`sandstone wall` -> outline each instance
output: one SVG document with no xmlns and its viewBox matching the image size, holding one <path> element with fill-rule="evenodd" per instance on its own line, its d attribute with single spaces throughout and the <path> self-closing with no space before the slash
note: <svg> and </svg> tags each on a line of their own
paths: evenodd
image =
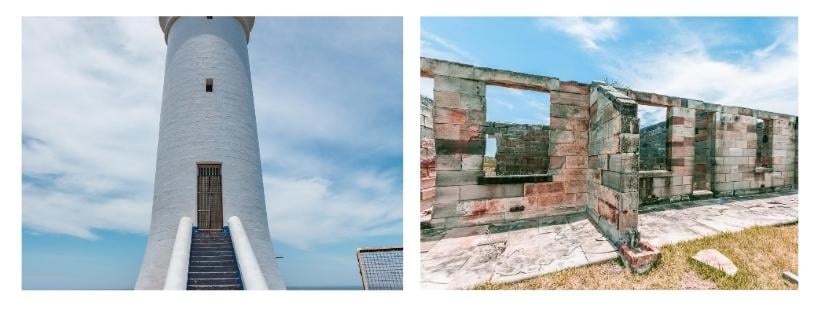
<svg viewBox="0 0 820 312">
<path fill-rule="evenodd" d="M 495 170 L 496 175 L 513 175 L 546 174 L 549 169 L 549 127 L 544 125 L 512 124 L 514 123 L 489 122 L 485 128 L 485 133 L 490 136 L 496 138 L 497 151 L 495 157 L 496 161 Z"/>
<path fill-rule="evenodd" d="M 592 85 L 561 81 L 555 78 L 506 71 L 422 58 L 420 75 L 434 78 L 433 139 L 435 148 L 434 181 L 427 184 L 435 189 L 431 218 L 423 224 L 434 233 L 461 235 L 485 233 L 500 225 L 512 225 L 512 228 L 544 224 L 586 212 L 613 243 L 620 243 L 637 236 L 638 208 L 642 205 L 717 196 L 730 196 L 797 188 L 797 117 L 737 107 L 717 105 L 694 100 L 616 88 L 595 81 Z M 485 91 L 487 84 L 550 93 L 550 125 L 537 132 L 521 131 L 523 125 L 499 127 L 500 123 L 487 123 Z M 667 107 L 666 131 L 658 130 L 652 144 L 641 147 L 636 105 Z M 509 147 L 511 157 L 497 161 L 527 165 L 500 170 L 516 176 L 488 176 L 483 169 L 487 134 L 500 134 L 499 153 Z M 650 159 L 651 170 L 640 170 L 639 158 Z M 502 138 L 525 137 L 531 135 L 532 139 L 514 142 Z M 548 157 L 546 171 L 534 168 L 545 165 L 543 157 Z M 542 143 L 544 135 L 548 136 L 545 151 Z M 762 119 L 766 126 L 758 127 L 757 119 Z M 662 146 L 666 149 L 665 154 L 657 153 Z M 530 164 L 526 158 L 539 159 Z"/>
</svg>

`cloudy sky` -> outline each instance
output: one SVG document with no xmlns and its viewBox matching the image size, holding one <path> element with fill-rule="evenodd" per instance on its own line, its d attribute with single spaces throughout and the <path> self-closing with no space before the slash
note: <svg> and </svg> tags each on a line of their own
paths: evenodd
<svg viewBox="0 0 820 312">
<path fill-rule="evenodd" d="M 719 104 L 739 106 L 797 115 L 798 83 L 797 18 L 602 18 L 563 17 L 559 18 L 422 18 L 421 43 L 422 56 L 579 81 L 608 80 L 638 90 L 697 99 Z M 543 118 L 527 119 L 521 116 L 541 116 L 549 110 L 532 103 L 547 103 L 543 98 L 505 89 L 493 93 L 487 89 L 488 120 L 524 121 L 537 124 Z M 641 110 L 642 124 L 652 124 L 662 119 L 663 111 Z M 431 81 L 422 81 L 422 94 L 431 94 Z"/>
<path fill-rule="evenodd" d="M 145 245 L 150 218 L 165 52 L 165 45 L 156 18 L 58 18 L 23 18 L 23 288 L 28 289 L 128 289 L 134 286 Z M 289 287 L 343 287 L 360 286 L 354 251 L 356 247 L 401 245 L 402 69 L 401 18 L 257 18 L 249 48 L 269 222 L 276 252 L 284 258 L 279 263 Z"/>
</svg>

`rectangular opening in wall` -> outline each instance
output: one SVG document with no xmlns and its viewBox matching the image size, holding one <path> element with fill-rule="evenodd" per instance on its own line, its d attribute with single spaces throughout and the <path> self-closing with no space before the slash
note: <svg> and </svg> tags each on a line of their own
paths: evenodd
<svg viewBox="0 0 820 312">
<path fill-rule="evenodd" d="M 196 165 L 198 170 L 197 181 L 197 227 L 204 230 L 213 229 L 223 229 L 223 216 L 221 163 L 200 163 Z"/>
<path fill-rule="evenodd" d="M 658 107 L 643 105 L 638 105 L 639 131 L 640 136 L 639 161 L 639 170 L 644 171 L 653 171 L 658 170 L 669 171 L 668 145 L 668 130 L 667 119 L 668 109 L 665 107 Z"/>
<path fill-rule="evenodd" d="M 212 17 L 214 16 L 206 16 L 206 19 L 210 19 L 209 20 L 214 18 Z"/>
<path fill-rule="evenodd" d="M 755 163 L 756 167 L 772 168 L 773 145 L 772 140 L 772 119 L 762 119 L 758 118 L 756 122 L 755 130 L 757 138 L 756 155 L 756 159 Z"/>
<path fill-rule="evenodd" d="M 549 170 L 549 143 L 550 97 L 549 93 L 494 86 L 486 86 L 486 112 L 484 169 L 487 176 L 502 176 L 547 174 Z"/>
<path fill-rule="evenodd" d="M 483 168 L 485 175 L 489 177 L 496 176 L 496 162 L 497 142 L 496 138 L 492 135 L 486 134 L 485 154 L 484 157 Z"/>
<path fill-rule="evenodd" d="M 206 92 L 212 92 L 213 90 L 213 80 L 212 78 L 208 78 L 207 77 L 205 86 Z"/>
<path fill-rule="evenodd" d="M 422 140 L 427 139 L 433 140 L 433 135 L 432 131 L 434 122 L 433 117 L 433 111 L 434 107 L 433 102 L 433 91 L 434 79 L 426 77 L 421 77 L 420 84 L 421 89 L 420 92 L 421 114 L 421 136 Z"/>
</svg>

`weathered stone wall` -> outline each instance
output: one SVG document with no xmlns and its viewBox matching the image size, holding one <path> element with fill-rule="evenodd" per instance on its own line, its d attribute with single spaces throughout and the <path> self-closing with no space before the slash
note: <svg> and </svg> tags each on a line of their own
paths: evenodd
<svg viewBox="0 0 820 312">
<path fill-rule="evenodd" d="M 587 208 L 588 213 L 607 237 L 618 245 L 628 239 L 637 230 L 638 218 L 638 166 L 639 134 L 636 103 L 624 94 L 609 86 L 596 84 L 591 95 L 589 142 L 589 197 Z"/>
<path fill-rule="evenodd" d="M 668 170 L 667 143 L 668 139 L 667 134 L 667 123 L 665 120 L 658 123 L 640 129 L 640 163 L 639 161 L 640 170 Z"/>
<path fill-rule="evenodd" d="M 425 223 L 427 227 L 460 235 L 484 233 L 499 224 L 542 224 L 558 217 L 586 211 L 608 238 L 619 244 L 636 237 L 639 205 L 684 200 L 699 197 L 728 196 L 793 188 L 797 187 L 797 117 L 624 89 L 619 89 L 600 83 L 591 86 L 574 82 L 563 82 L 555 78 L 504 71 L 422 58 L 421 75 L 434 78 L 433 134 L 435 143 L 435 191 L 431 219 Z M 550 93 L 550 122 L 546 153 L 549 157 L 547 174 L 489 177 L 484 172 L 485 137 L 496 132 L 494 124 L 486 122 L 485 85 L 495 85 Z M 666 124 L 666 167 L 659 170 L 639 170 L 639 157 L 652 147 L 640 147 L 637 111 L 638 104 L 668 108 Z M 767 146 L 758 132 L 757 119 L 770 120 Z M 771 166 L 760 166 L 769 159 Z"/>
<path fill-rule="evenodd" d="M 497 151 L 495 157 L 495 175 L 513 175 L 546 174 L 549 169 L 549 127 L 545 125 L 536 125 L 490 122 L 485 126 L 485 133 L 490 136 L 496 138 Z"/>
<path fill-rule="evenodd" d="M 794 188 L 796 184 L 797 117 L 745 108 L 705 103 L 700 101 L 626 90 L 627 94 L 641 104 L 670 107 L 670 171 L 665 173 L 653 172 L 641 172 L 640 195 L 642 205 L 660 202 L 671 202 L 703 197 L 739 195 Z M 758 150 L 769 148 L 765 145 L 758 147 L 757 119 L 771 120 L 771 168 L 758 167 Z M 704 149 L 699 159 L 694 145 Z M 708 160 L 703 160 L 708 155 Z"/>
<path fill-rule="evenodd" d="M 420 159 L 421 164 L 420 168 L 421 186 L 421 213 L 422 221 L 429 220 L 432 213 L 432 207 L 435 195 L 435 142 L 433 132 L 433 100 L 425 96 L 421 96 L 420 118 L 421 130 L 421 152 Z"/>
<path fill-rule="evenodd" d="M 570 82 L 561 82 L 554 78 L 523 74 L 426 59 L 422 59 L 422 75 L 434 78 L 434 133 L 436 154 L 435 161 L 436 178 L 432 217 L 424 227 L 443 230 L 461 228 L 461 234 L 486 232 L 489 225 L 527 220 L 537 223 L 539 218 L 582 212 L 587 203 L 586 187 L 588 112 L 588 86 Z M 485 177 L 483 166 L 487 131 L 485 90 L 487 84 L 546 92 L 551 94 L 551 119 L 546 152 L 549 157 L 547 175 L 527 176 L 522 180 L 489 181 L 480 179 Z"/>
<path fill-rule="evenodd" d="M 695 138 L 695 110 L 682 107 L 669 107 L 668 128 L 668 136 L 669 169 L 658 171 L 642 171 L 640 175 L 640 197 L 642 206 L 667 200 L 672 201 L 687 199 L 692 192 L 692 184 L 695 164 L 694 160 L 695 156 L 694 144 Z M 640 153 L 645 152 L 641 149 Z"/>
<path fill-rule="evenodd" d="M 796 186 L 796 163 L 797 117 L 734 107 L 722 107 L 716 127 L 715 152 L 714 192 L 718 195 L 740 195 L 775 190 L 792 188 Z M 762 119 L 766 122 L 771 124 L 770 136 L 771 144 L 758 145 L 757 118 Z M 757 158 L 759 149 L 762 155 L 771 155 L 771 167 L 758 166 L 759 162 Z"/>
</svg>

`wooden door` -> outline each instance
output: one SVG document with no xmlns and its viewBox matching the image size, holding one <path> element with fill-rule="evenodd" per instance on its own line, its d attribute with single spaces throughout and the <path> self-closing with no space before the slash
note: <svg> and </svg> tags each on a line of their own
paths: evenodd
<svg viewBox="0 0 820 312">
<path fill-rule="evenodd" d="M 223 228 L 222 184 L 221 183 L 221 164 L 198 164 L 198 175 L 197 182 L 198 186 L 197 203 L 197 228 L 206 230 Z"/>
</svg>

